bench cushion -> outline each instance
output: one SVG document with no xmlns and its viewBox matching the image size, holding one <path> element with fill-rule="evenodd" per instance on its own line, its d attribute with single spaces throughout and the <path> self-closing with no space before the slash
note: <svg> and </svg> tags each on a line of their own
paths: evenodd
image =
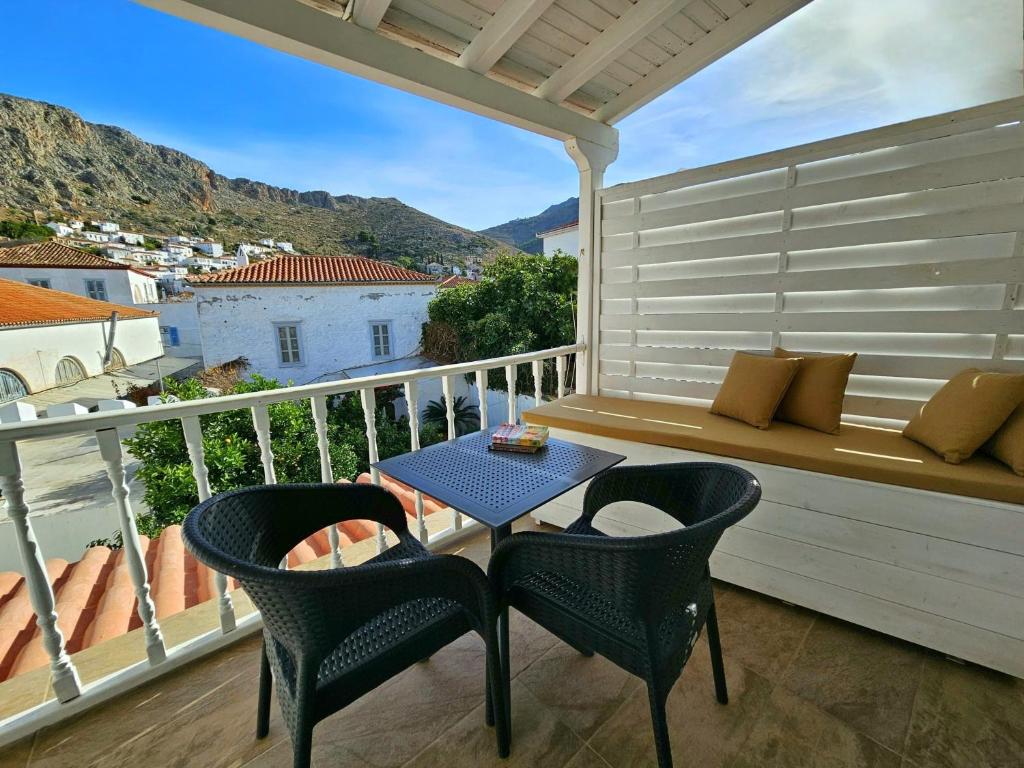
<svg viewBox="0 0 1024 768">
<path fill-rule="evenodd" d="M 763 431 L 734 420 L 709 413 L 705 407 L 594 396 L 571 395 L 523 413 L 523 419 L 532 423 L 609 437 L 664 446 L 857 479 L 1024 505 L 1024 479 L 996 460 L 980 454 L 958 465 L 951 465 L 925 447 L 903 437 L 898 431 L 844 424 L 839 435 L 827 434 L 792 424 L 776 422 Z"/>
</svg>

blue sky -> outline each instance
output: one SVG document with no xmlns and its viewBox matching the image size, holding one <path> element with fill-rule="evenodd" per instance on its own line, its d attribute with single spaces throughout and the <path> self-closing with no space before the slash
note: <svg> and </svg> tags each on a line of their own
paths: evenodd
<svg viewBox="0 0 1024 768">
<path fill-rule="evenodd" d="M 371 196 L 392 196 L 441 218 L 474 229 L 533 214 L 576 193 L 576 171 L 558 142 L 309 63 L 121 0 L 7 0 L 0 10 L 0 28 L 17 31 L 0 46 L 0 91 L 68 106 L 90 121 L 121 125 L 147 140 L 180 148 L 227 176 L 243 176 L 283 186 Z M 606 176 L 610 184 L 643 178 L 1022 93 L 1021 0 L 815 0 L 809 6 L 620 123 L 621 154 Z"/>
</svg>

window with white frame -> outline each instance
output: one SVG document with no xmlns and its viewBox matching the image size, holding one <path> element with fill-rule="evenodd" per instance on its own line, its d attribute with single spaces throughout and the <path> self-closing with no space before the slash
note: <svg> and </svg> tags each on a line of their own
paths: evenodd
<svg viewBox="0 0 1024 768">
<path fill-rule="evenodd" d="M 282 366 L 303 365 L 301 346 L 300 326 L 296 323 L 275 323 L 275 330 L 279 361 Z"/>
<path fill-rule="evenodd" d="M 371 352 L 374 359 L 381 359 L 393 357 L 393 334 L 392 323 L 389 319 L 388 321 L 371 321 L 370 325 L 371 337 Z"/>
<path fill-rule="evenodd" d="M 36 287 L 47 288 L 47 289 L 51 288 L 51 283 L 50 279 L 46 278 L 32 278 L 27 280 L 28 284 Z"/>
<path fill-rule="evenodd" d="M 89 279 L 85 280 L 87 296 L 92 299 L 107 301 L 107 295 L 105 281 L 101 279 Z"/>
</svg>

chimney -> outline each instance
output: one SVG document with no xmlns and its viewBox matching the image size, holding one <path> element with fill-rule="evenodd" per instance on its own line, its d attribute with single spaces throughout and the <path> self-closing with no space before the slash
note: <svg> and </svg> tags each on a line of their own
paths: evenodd
<svg viewBox="0 0 1024 768">
<path fill-rule="evenodd" d="M 240 243 L 236 251 L 236 262 L 237 266 L 245 266 L 249 264 L 249 260 L 247 252 L 243 245 Z"/>
</svg>

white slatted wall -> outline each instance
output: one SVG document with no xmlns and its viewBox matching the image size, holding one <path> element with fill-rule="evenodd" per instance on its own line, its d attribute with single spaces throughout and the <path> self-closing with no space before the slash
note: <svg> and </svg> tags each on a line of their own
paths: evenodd
<svg viewBox="0 0 1024 768">
<path fill-rule="evenodd" d="M 995 370 L 1024 371 L 1024 99 L 1015 99 L 707 168 L 605 189 L 601 194 L 602 271 L 598 387 L 601 394 L 633 398 L 707 403 L 714 397 L 734 350 L 768 350 L 776 343 L 793 350 L 861 353 L 848 386 L 845 410 L 850 421 L 890 423 L 906 420 L 949 377 L 969 365 Z"/>
</svg>

